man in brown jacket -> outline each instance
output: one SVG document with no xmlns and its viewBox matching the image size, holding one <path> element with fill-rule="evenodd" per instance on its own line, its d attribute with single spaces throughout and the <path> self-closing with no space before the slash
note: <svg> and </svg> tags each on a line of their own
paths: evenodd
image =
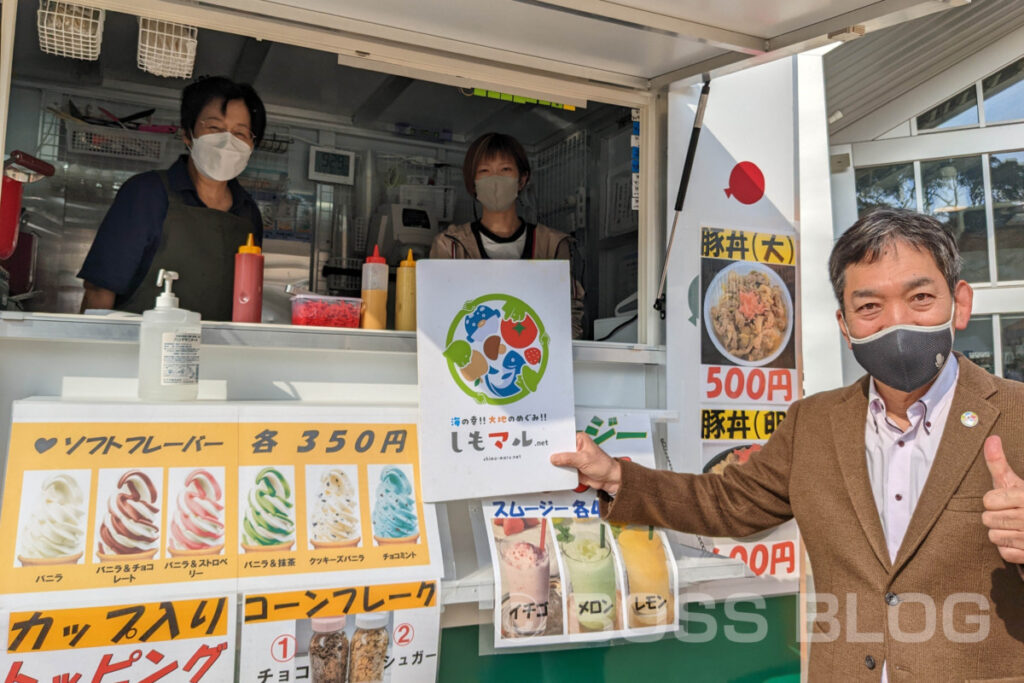
<svg viewBox="0 0 1024 683">
<path fill-rule="evenodd" d="M 960 259 L 955 242 L 935 219 L 908 211 L 882 210 L 859 220 L 836 243 L 829 262 L 840 331 L 868 375 L 853 385 L 797 401 L 763 449 L 744 466 L 728 466 L 721 476 L 660 472 L 610 458 L 583 434 L 578 437 L 577 452 L 554 454 L 553 464 L 578 468 L 580 482 L 601 490 L 602 515 L 611 522 L 650 524 L 714 536 L 746 536 L 795 517 L 813 568 L 820 614 L 811 631 L 810 680 L 942 681 L 975 680 L 1024 681 L 1024 486 L 1024 384 L 997 378 L 951 351 L 953 330 L 967 327 L 974 293 L 959 276 Z"/>
</svg>

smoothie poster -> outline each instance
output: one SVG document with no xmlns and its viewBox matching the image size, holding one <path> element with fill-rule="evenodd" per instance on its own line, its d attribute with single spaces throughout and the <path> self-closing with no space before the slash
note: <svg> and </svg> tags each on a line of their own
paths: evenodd
<svg viewBox="0 0 1024 683">
<path fill-rule="evenodd" d="M 437 575 L 441 561 L 433 507 L 423 503 L 419 485 L 415 412 L 275 404 L 252 407 L 229 404 L 83 404 L 36 400 L 15 402 L 0 520 L 5 533 L 0 538 L 0 581 L 3 606 L 49 603 L 76 604 L 152 598 L 154 584 L 168 597 L 195 595 L 196 591 L 228 591 L 337 583 L 340 572 L 354 580 L 396 581 Z"/>
<path fill-rule="evenodd" d="M 437 501 L 572 488 L 576 481 L 575 472 L 549 465 L 550 453 L 574 449 L 573 420 L 574 401 L 571 340 L 569 267 L 565 261 L 461 260 L 426 260 L 417 266 L 417 358 L 419 378 L 421 456 L 424 500 Z"/>
<path fill-rule="evenodd" d="M 607 640 L 619 636 L 656 633 L 677 630 L 678 571 L 664 532 L 652 527 L 614 526 L 601 522 L 595 492 L 579 488 L 575 491 L 482 499 L 495 578 L 494 647 L 519 647 L 557 643 Z M 649 418 L 641 414 L 583 410 L 576 412 L 577 426 L 609 453 L 648 466 L 655 465 Z"/>
<path fill-rule="evenodd" d="M 487 510 L 487 524 L 495 576 L 494 647 L 519 647 L 568 642 L 601 641 L 617 637 L 673 631 L 677 628 L 678 577 L 675 561 L 664 532 L 655 528 L 609 525 L 601 521 L 591 508 L 550 511 L 559 501 L 523 499 Z M 525 509 L 539 506 L 540 512 Z"/>
<path fill-rule="evenodd" d="M 328 589 L 243 595 L 238 681 L 248 683 L 267 681 L 349 681 L 405 683 L 432 682 L 437 677 L 440 628 L 440 579 L 397 584 L 336 586 Z"/>
</svg>

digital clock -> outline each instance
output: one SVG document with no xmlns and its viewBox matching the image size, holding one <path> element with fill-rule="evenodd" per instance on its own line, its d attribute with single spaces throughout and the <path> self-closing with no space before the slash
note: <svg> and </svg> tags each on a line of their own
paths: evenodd
<svg viewBox="0 0 1024 683">
<path fill-rule="evenodd" d="M 308 176 L 310 180 L 331 183 L 353 185 L 354 181 L 355 152 L 323 147 L 310 147 Z"/>
</svg>

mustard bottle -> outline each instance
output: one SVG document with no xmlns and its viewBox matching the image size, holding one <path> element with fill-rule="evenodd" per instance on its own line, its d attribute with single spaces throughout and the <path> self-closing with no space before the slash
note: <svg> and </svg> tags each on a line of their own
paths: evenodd
<svg viewBox="0 0 1024 683">
<path fill-rule="evenodd" d="M 396 278 L 396 330 L 414 331 L 416 327 L 416 263 L 413 257 L 411 248 L 406 259 L 400 262 Z"/>
<path fill-rule="evenodd" d="M 363 303 L 362 320 L 361 327 L 365 329 L 387 329 L 388 270 L 386 259 L 379 254 L 379 248 L 375 244 L 373 254 L 367 257 L 362 267 L 362 285 L 361 294 Z"/>
</svg>

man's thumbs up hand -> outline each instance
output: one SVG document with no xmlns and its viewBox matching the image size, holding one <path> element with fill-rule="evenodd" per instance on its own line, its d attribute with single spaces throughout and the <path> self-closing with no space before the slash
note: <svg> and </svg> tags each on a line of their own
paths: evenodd
<svg viewBox="0 0 1024 683">
<path fill-rule="evenodd" d="M 986 439 L 984 446 L 985 460 L 993 479 L 993 489 L 985 495 L 983 501 L 986 511 L 982 515 L 982 521 L 989 529 L 989 539 L 998 546 L 1000 555 L 1008 562 L 1020 564 L 1024 563 L 1024 480 L 1011 469 L 1004 453 L 1000 437 L 991 436 Z"/>
</svg>

